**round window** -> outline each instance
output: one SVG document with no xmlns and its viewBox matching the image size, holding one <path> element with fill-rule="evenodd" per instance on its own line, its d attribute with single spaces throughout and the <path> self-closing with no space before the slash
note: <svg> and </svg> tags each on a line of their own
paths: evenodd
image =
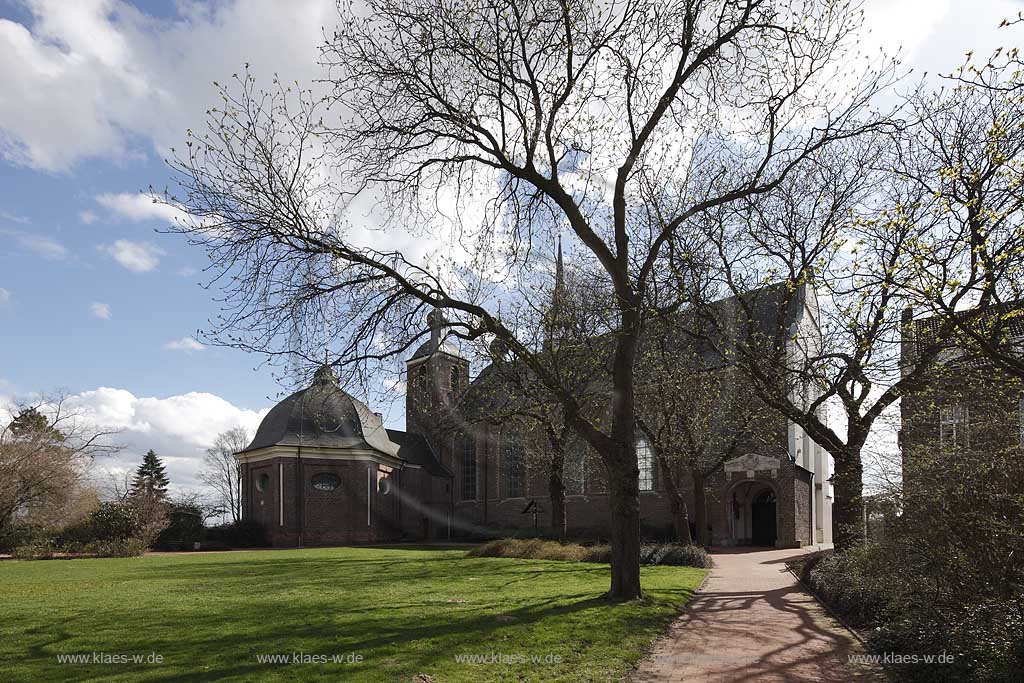
<svg viewBox="0 0 1024 683">
<path fill-rule="evenodd" d="M 340 478 L 336 475 L 332 473 L 321 473 L 313 476 L 311 480 L 311 483 L 314 489 L 322 491 L 332 491 L 336 489 L 340 486 Z"/>
<path fill-rule="evenodd" d="M 257 490 L 261 492 L 265 490 L 269 486 L 270 478 L 267 473 L 262 473 L 257 476 L 255 483 Z"/>
</svg>

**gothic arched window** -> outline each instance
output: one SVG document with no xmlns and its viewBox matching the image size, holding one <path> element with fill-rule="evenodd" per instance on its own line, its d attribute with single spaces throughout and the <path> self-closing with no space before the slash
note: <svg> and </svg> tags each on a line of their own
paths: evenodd
<svg viewBox="0 0 1024 683">
<path fill-rule="evenodd" d="M 477 497 L 477 465 L 475 449 L 471 438 L 465 437 L 463 445 L 461 463 L 461 500 L 475 500 Z"/>
<path fill-rule="evenodd" d="M 639 471 L 639 491 L 654 491 L 654 473 L 653 452 L 646 440 L 642 439 L 637 442 L 636 448 L 636 452 Z"/>
<path fill-rule="evenodd" d="M 587 470 L 586 451 L 581 448 L 575 448 L 570 450 L 566 455 L 563 468 L 563 480 L 566 495 L 583 495 L 585 491 Z"/>
<path fill-rule="evenodd" d="M 511 439 L 506 439 L 504 443 L 503 455 L 505 482 L 505 492 L 507 498 L 516 498 L 525 496 L 525 466 L 522 459 L 522 454 Z"/>
</svg>

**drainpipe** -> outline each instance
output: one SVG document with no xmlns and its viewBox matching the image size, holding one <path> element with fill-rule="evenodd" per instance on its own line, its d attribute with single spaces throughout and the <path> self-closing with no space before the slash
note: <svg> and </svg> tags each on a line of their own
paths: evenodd
<svg viewBox="0 0 1024 683">
<path fill-rule="evenodd" d="M 489 477 L 490 453 L 490 439 L 489 430 L 484 428 L 484 453 L 483 503 L 483 524 L 486 526 L 488 522 Z"/>
<path fill-rule="evenodd" d="M 814 478 L 815 474 L 812 470 L 809 479 L 809 528 L 808 545 L 816 545 L 817 541 L 816 537 L 815 510 L 815 505 L 816 495 Z"/>
<path fill-rule="evenodd" d="M 301 453 L 301 433 L 300 435 L 300 443 L 297 447 L 296 456 L 296 498 L 297 518 L 298 536 L 297 540 L 299 549 L 303 547 L 304 541 L 303 537 L 304 535 L 304 482 Z"/>
</svg>

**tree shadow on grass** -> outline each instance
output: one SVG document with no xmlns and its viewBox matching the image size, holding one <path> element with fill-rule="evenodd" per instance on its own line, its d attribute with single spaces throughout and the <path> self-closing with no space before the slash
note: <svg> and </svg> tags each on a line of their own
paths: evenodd
<svg viewBox="0 0 1024 683">
<path fill-rule="evenodd" d="M 530 633 L 541 621 L 578 616 L 592 609 L 595 613 L 581 619 L 580 627 L 607 625 L 608 610 L 616 608 L 594 594 L 577 594 L 509 609 L 498 616 L 491 608 L 469 614 L 454 612 L 444 615 L 429 613 L 413 617 L 375 608 L 358 620 L 359 631 L 351 631 L 353 624 L 334 624 L 310 614 L 307 604 L 289 609 L 276 608 L 274 615 L 265 615 L 259 607 L 237 614 L 200 613 L 191 615 L 181 632 L 158 638 L 148 635 L 148 616 L 132 618 L 118 613 L 122 633 L 115 648 L 104 646 L 96 649 L 130 653 L 159 652 L 169 666 L 184 667 L 188 671 L 170 672 L 156 668 L 139 667 L 132 670 L 130 679 L 187 682 L 236 677 L 245 680 L 255 680 L 275 670 L 291 681 L 337 672 L 342 675 L 345 669 L 328 665 L 302 667 L 262 664 L 255 657 L 297 651 L 320 654 L 359 653 L 372 658 L 377 654 L 396 657 L 393 674 L 404 676 L 435 669 L 460 653 L 485 651 L 497 645 L 515 651 L 531 640 Z M 29 645 L 28 657 L 56 666 L 56 653 L 69 651 L 59 645 L 83 636 L 63 628 L 46 633 L 46 640 Z M 87 666 L 61 667 L 59 680 L 76 681 L 96 680 L 99 669 Z M 224 633 L 239 622 L 255 625 L 250 632 Z M 368 659 L 361 670 L 379 672 L 383 662 Z M 268 625 L 267 619 L 283 627 L 280 632 Z"/>
<path fill-rule="evenodd" d="M 31 626 L 21 648 L 31 665 L 32 680 L 89 681 L 93 680 L 160 681 L 355 679 L 396 680 L 423 671 L 452 670 L 455 654 L 500 648 L 562 650 L 568 658 L 585 656 L 597 642 L 605 658 L 638 629 L 653 629 L 669 620 L 669 612 L 692 594 L 692 588 L 657 588 L 647 605 L 611 605 L 602 599 L 596 578 L 607 573 L 606 566 L 437 555 L 430 558 L 388 557 L 288 557 L 223 555 L 216 560 L 188 563 L 158 558 L 81 580 L 81 587 L 54 603 L 40 596 L 35 604 L 48 607 L 34 612 L 30 603 L 11 616 L 8 632 Z M 57 665 L 56 654 L 89 650 L 161 654 L 166 666 L 126 666 L 119 669 Z M 369 659 L 362 665 L 272 665 L 258 662 L 255 656 L 298 652 L 319 654 L 362 653 Z M 458 598 L 461 591 L 471 598 L 464 603 L 447 604 L 445 596 Z M 532 580 L 541 585 L 524 588 Z"/>
</svg>

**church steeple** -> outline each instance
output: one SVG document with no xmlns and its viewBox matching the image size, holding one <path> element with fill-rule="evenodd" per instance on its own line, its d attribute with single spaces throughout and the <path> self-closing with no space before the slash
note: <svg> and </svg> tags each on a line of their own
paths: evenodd
<svg viewBox="0 0 1024 683">
<path fill-rule="evenodd" d="M 561 235 L 559 235 L 557 241 L 554 283 L 550 304 L 547 314 L 546 334 L 544 342 L 545 350 L 550 350 L 565 336 L 566 320 L 566 313 L 565 309 L 567 300 L 565 288 L 565 279 L 563 255 Z"/>
<path fill-rule="evenodd" d="M 561 234 L 560 236 L 559 234 L 557 244 L 556 268 L 555 277 L 555 297 L 556 301 L 560 299 L 562 291 L 564 287 L 564 269 Z"/>
</svg>

